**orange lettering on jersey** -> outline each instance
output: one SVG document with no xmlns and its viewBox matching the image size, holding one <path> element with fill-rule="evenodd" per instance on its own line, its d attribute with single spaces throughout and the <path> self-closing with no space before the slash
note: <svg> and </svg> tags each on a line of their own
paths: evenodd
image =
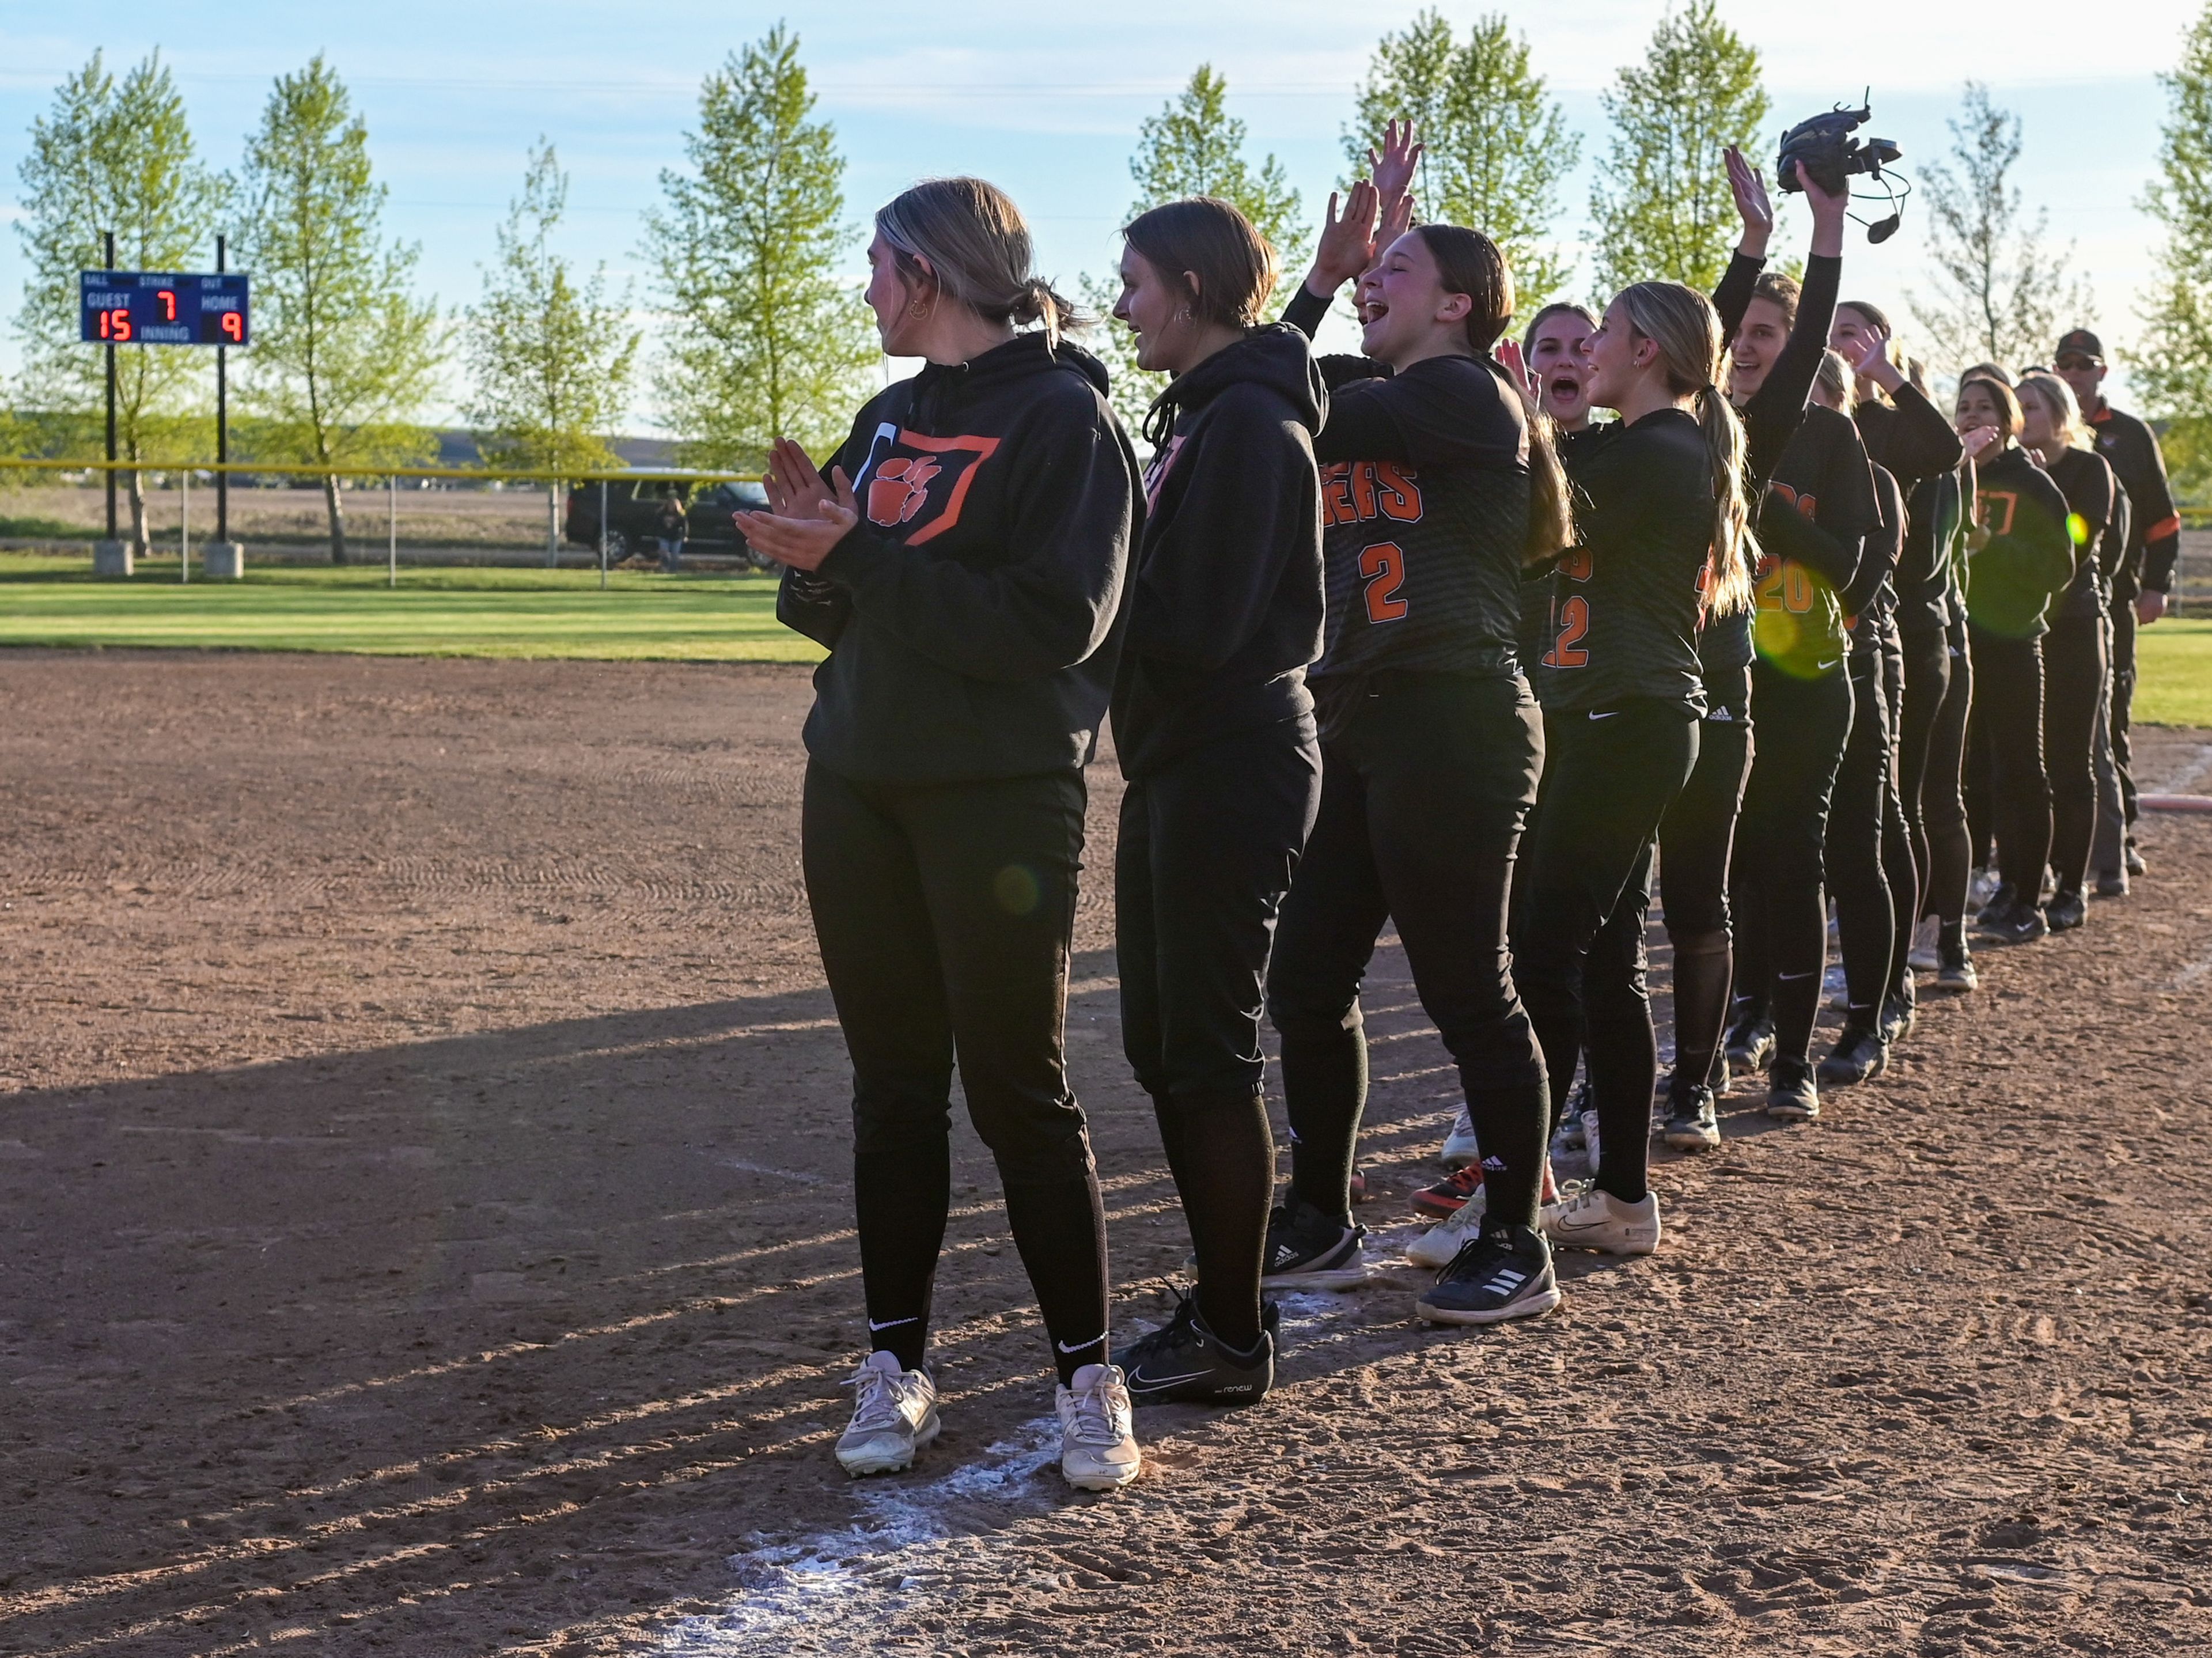
<svg viewBox="0 0 2212 1658">
<path fill-rule="evenodd" d="M 1358 463 L 1352 467 L 1350 478 L 1353 506 L 1360 520 L 1376 516 L 1374 469 L 1370 463 Z"/>
<path fill-rule="evenodd" d="M 1351 463 L 1330 463 L 1320 470 L 1321 488 L 1324 521 L 1330 525 L 1348 525 L 1358 521 L 1352 502 L 1348 478 Z"/>
<path fill-rule="evenodd" d="M 1418 522 L 1422 516 L 1423 507 L 1416 475 L 1390 463 L 1375 463 L 1374 471 L 1380 509 L 1384 517 L 1401 522 Z"/>
<path fill-rule="evenodd" d="M 1809 494 L 1801 495 L 1790 486 L 1778 482 L 1770 483 L 1770 489 L 1786 503 L 1795 506 L 1808 519 L 1816 517 L 1817 496 Z"/>
<path fill-rule="evenodd" d="M 1589 580 L 1593 570 L 1593 556 L 1589 547 L 1579 545 L 1564 550 L 1559 556 L 1556 567 L 1559 574 L 1573 580 L 1581 581 Z"/>
<path fill-rule="evenodd" d="M 2001 490 L 1977 490 L 1977 517 L 1992 535 L 2003 536 L 2011 532 L 2018 501 L 2017 492 Z"/>
</svg>

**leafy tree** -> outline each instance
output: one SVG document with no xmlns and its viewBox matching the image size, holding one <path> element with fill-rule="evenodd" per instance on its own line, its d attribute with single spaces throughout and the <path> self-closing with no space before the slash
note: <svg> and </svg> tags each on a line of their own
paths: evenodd
<svg viewBox="0 0 2212 1658">
<path fill-rule="evenodd" d="M 1758 52 L 1719 20 L 1716 0 L 1692 0 L 1681 12 L 1669 11 L 1656 26 L 1642 64 L 1624 67 L 1601 101 L 1615 129 L 1590 199 L 1600 299 L 1635 281 L 1667 278 L 1710 292 L 1724 270 L 1739 222 L 1726 176 L 1724 150 L 1732 146 L 1752 151 L 1770 108 Z"/>
<path fill-rule="evenodd" d="M 568 182 L 550 143 L 542 139 L 530 156 L 522 193 L 496 234 L 496 264 L 485 271 L 482 297 L 470 311 L 467 353 L 474 389 L 469 416 L 481 429 L 481 446 L 494 465 L 569 471 L 614 466 L 619 461 L 603 437 L 621 416 L 641 332 L 629 325 L 627 306 L 609 301 L 604 264 L 580 284 L 568 259 L 550 246 L 565 211 Z M 549 481 L 549 557 L 558 552 L 558 484 Z"/>
<path fill-rule="evenodd" d="M 1255 168 L 1246 161 L 1247 123 L 1226 112 L 1227 81 L 1208 64 L 1200 64 L 1181 94 L 1143 122 L 1129 168 L 1139 190 L 1127 216 L 1131 220 L 1156 205 L 1197 194 L 1216 197 L 1233 203 L 1277 249 L 1286 266 L 1295 264 L 1303 239 L 1300 194 L 1289 185 L 1285 167 L 1271 153 Z M 1094 340 L 1112 375 L 1112 403 L 1126 424 L 1134 432 L 1168 377 L 1138 367 L 1133 334 L 1109 314 L 1121 286 L 1117 274 L 1082 282 L 1085 302 L 1103 320 Z"/>
<path fill-rule="evenodd" d="M 2067 270 L 2070 254 L 2049 252 L 2045 245 L 2047 213 L 2025 217 L 2020 189 L 2009 180 L 2021 149 L 2021 121 L 2018 115 L 1994 106 L 1985 84 L 1970 81 L 1966 85 L 1960 117 L 1948 122 L 1953 142 L 1948 161 L 1931 162 L 1922 170 L 1922 187 L 1928 199 L 1932 288 L 1908 297 L 1929 346 L 1930 361 L 1950 372 L 1982 360 L 2013 366 L 2045 358 L 2063 329 L 2089 319 L 2087 286 Z"/>
<path fill-rule="evenodd" d="M 1442 13 L 1432 9 L 1420 13 L 1405 30 L 1379 40 L 1358 97 L 1357 122 L 1345 135 L 1346 152 L 1354 174 L 1364 173 L 1368 149 L 1389 119 L 1412 119 L 1425 149 L 1415 190 L 1422 216 L 1480 228 L 1500 246 L 1512 270 L 1521 310 L 1530 313 L 1565 288 L 1571 269 L 1550 239 L 1559 214 L 1559 186 L 1579 161 L 1581 146 L 1542 77 L 1533 72 L 1527 41 L 1515 35 L 1503 13 L 1478 17 L 1462 44 Z"/>
<path fill-rule="evenodd" d="M 433 439 L 413 419 L 434 390 L 447 340 L 434 299 L 416 299 L 410 286 L 419 248 L 382 240 L 381 216 L 388 191 L 373 179 L 365 128 L 341 79 L 319 53 L 305 69 L 276 81 L 258 131 L 249 138 L 239 196 L 243 266 L 252 273 L 256 317 L 240 396 L 245 410 L 267 422 L 262 459 L 319 471 L 323 482 L 334 564 L 348 562 L 344 512 L 335 466 L 408 464 L 432 453 Z"/>
<path fill-rule="evenodd" d="M 155 271 L 197 268 L 211 252 L 222 185 L 197 159 L 181 97 L 157 52 L 131 69 L 118 85 L 98 52 L 58 89 L 51 111 L 33 122 L 29 151 L 18 168 L 23 191 L 16 230 L 30 269 L 15 323 L 23 346 L 20 401 L 45 413 L 76 416 L 66 424 L 102 443 L 106 352 L 79 342 L 79 271 L 106 267 L 103 232 L 114 232 L 118 268 Z M 137 346 L 117 350 L 118 455 L 133 463 L 186 459 L 209 365 L 196 349 Z M 131 544 L 143 552 L 147 537 L 143 476 L 127 471 Z"/>
<path fill-rule="evenodd" d="M 690 460 L 723 468 L 761 465 L 773 438 L 786 434 L 820 454 L 845 437 L 853 403 L 878 355 L 863 307 L 836 268 L 857 238 L 844 221 L 843 170 L 830 124 L 811 118 L 816 101 L 798 56 L 799 39 L 779 26 L 707 78 L 701 89 L 698 131 L 684 136 L 689 169 L 660 173 L 665 205 L 647 214 L 647 254 L 654 264 L 669 326 L 656 380 L 659 398 Z"/>
<path fill-rule="evenodd" d="M 2201 489 L 2212 483 L 2212 5 L 2209 5 L 2185 33 L 2176 67 L 2162 78 L 2171 100 L 2161 142 L 2159 180 L 2148 190 L 2142 205 L 2165 228 L 2152 285 L 2140 313 L 2145 326 L 2141 348 L 2124 353 L 2131 381 L 2149 415 L 2170 422 L 2163 444 L 2175 477 L 2186 487 Z"/>
</svg>

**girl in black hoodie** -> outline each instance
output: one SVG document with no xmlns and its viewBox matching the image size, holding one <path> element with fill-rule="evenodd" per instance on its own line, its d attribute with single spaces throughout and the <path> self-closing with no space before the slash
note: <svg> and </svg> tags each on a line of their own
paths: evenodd
<svg viewBox="0 0 2212 1658">
<path fill-rule="evenodd" d="M 1105 401 L 1106 375 L 1094 359 L 1057 337 L 1067 305 L 1030 270 L 1030 240 L 1014 203 L 983 181 L 955 178 L 917 185 L 878 214 L 868 295 L 888 353 L 928 361 L 862 409 L 826 483 L 795 445 L 777 441 L 766 481 L 773 512 L 737 514 L 748 542 L 786 565 L 778 616 L 830 650 L 816 675 L 802 823 L 805 876 L 826 974 L 853 1060 L 857 1225 L 872 1353 L 854 1377 L 857 1408 L 836 1454 L 853 1475 L 902 1469 L 939 1431 L 935 1384 L 925 1362 L 933 1279 L 950 1204 L 949 1099 L 956 1055 L 970 1116 L 1001 1172 L 1012 1230 L 1036 1292 L 1056 1366 L 1065 1476 L 1090 1490 L 1127 1485 L 1139 1469 L 1123 1374 L 1109 1362 L 1103 1214 L 1086 1127 L 1064 1067 L 1064 1017 L 1089 760 L 1108 701 L 1139 501 L 1135 455 Z"/>
<path fill-rule="evenodd" d="M 1154 1107 L 1195 1248 L 1197 1285 L 1169 1324 L 1133 1343 L 1127 1355 L 1130 1392 L 1138 1401 L 1249 1402 L 1265 1394 L 1273 1378 L 1273 1334 L 1263 1327 L 1259 1286 L 1274 1169 L 1259 1035 L 1261 990 L 1277 916 L 1319 803 L 1321 761 L 1305 668 L 1320 653 L 1324 604 L 1318 485 L 1311 437 L 1324 420 L 1327 396 L 1303 333 L 1285 325 L 1255 325 L 1277 276 L 1275 252 L 1231 204 L 1199 197 L 1155 208 L 1127 225 L 1117 316 L 1135 331 L 1139 364 L 1175 376 L 1152 409 L 1146 529 L 1133 568 L 1129 625 L 1112 698 L 1115 744 L 1126 779 L 1116 858 L 1116 927 L 1126 1054 Z"/>
</svg>

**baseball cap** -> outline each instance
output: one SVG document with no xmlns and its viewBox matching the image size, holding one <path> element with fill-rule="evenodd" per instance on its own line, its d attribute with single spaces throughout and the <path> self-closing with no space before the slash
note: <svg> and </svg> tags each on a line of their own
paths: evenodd
<svg viewBox="0 0 2212 1658">
<path fill-rule="evenodd" d="M 2094 364 L 2102 366 L 2106 360 L 2100 339 L 2094 332 L 2083 328 L 2068 331 L 2058 342 L 2053 357 L 2061 357 L 2076 354 L 2087 357 Z"/>
</svg>

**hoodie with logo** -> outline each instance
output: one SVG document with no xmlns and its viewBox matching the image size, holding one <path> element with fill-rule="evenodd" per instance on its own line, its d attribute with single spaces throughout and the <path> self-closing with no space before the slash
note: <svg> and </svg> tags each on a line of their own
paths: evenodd
<svg viewBox="0 0 2212 1658">
<path fill-rule="evenodd" d="M 1140 777 L 1215 739 L 1286 721 L 1311 720 L 1313 706 L 1304 672 L 1322 651 L 1324 601 L 1319 489 L 1312 440 L 1326 417 L 1327 391 L 1303 333 L 1279 323 L 1255 328 L 1173 381 L 1155 406 L 1155 455 L 1145 477 L 1148 505 L 1140 546 L 1133 560 L 1128 627 L 1111 703 L 1117 752 L 1125 776 Z"/>
<path fill-rule="evenodd" d="M 1031 331 L 959 365 L 931 365 L 870 401 L 833 461 L 852 480 L 863 518 L 811 574 L 787 569 L 778 598 L 778 618 L 829 648 L 804 738 L 815 761 L 854 780 L 900 784 L 953 782 L 1028 775 L 1082 766 L 1091 757 L 1113 682 L 1132 547 L 1143 519 L 1136 455 L 1106 400 L 1107 374 L 1090 353 Z"/>
<path fill-rule="evenodd" d="M 1969 622 L 1983 632 L 2017 640 L 2036 639 L 2047 630 L 2047 615 L 2052 598 L 2070 583 L 2077 566 L 2076 550 L 2067 527 L 2069 507 L 2063 491 L 2035 459 L 2016 443 L 2008 442 L 2000 450 L 1977 465 L 1976 522 L 1985 535 L 1969 552 L 1966 596 Z"/>
</svg>

